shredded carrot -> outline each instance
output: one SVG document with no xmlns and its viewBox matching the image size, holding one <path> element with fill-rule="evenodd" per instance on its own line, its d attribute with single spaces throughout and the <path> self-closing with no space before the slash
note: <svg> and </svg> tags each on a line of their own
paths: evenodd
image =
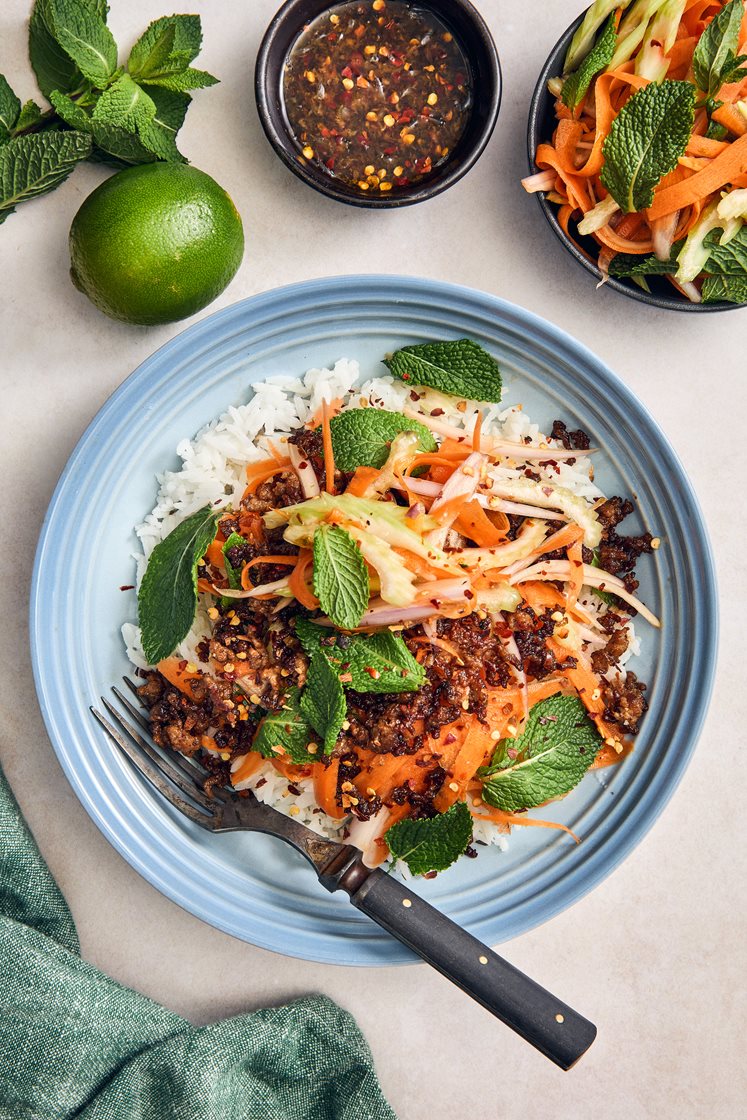
<svg viewBox="0 0 747 1120">
<path fill-rule="evenodd" d="M 507 534 L 505 530 L 499 529 L 486 513 L 477 501 L 473 499 L 465 503 L 454 523 L 454 528 L 465 537 L 482 547 L 496 547 L 506 542 Z M 506 518 L 506 528 L 508 528 L 508 522 Z"/>
<path fill-rule="evenodd" d="M 256 771 L 260 769 L 265 760 L 262 755 L 255 751 L 250 751 L 245 757 L 235 771 L 231 775 L 231 781 L 234 786 L 252 776 Z"/>
<path fill-rule="evenodd" d="M 663 216 L 705 198 L 733 180 L 737 176 L 747 171 L 747 133 L 736 139 L 724 152 L 714 158 L 709 165 L 683 182 L 663 190 L 659 189 L 655 192 L 653 204 L 646 213 L 650 221 Z"/>
<path fill-rule="evenodd" d="M 206 550 L 205 557 L 212 566 L 220 569 L 224 569 L 224 556 L 222 550 L 222 543 L 214 539 Z"/>
<path fill-rule="evenodd" d="M 170 657 L 158 662 L 157 671 L 171 684 L 190 698 L 194 700 L 196 696 L 194 689 L 194 682 L 202 678 L 203 674 L 196 668 L 189 669 L 189 663 L 185 660 L 174 657 Z"/>
<path fill-rule="evenodd" d="M 325 476 L 325 489 L 330 495 L 335 493 L 334 479 L 335 477 L 335 466 L 331 434 L 330 419 L 330 408 L 326 401 L 323 401 L 321 406 L 322 418 L 322 428 Z"/>
<path fill-rule="evenodd" d="M 308 609 L 316 609 L 319 605 L 319 600 L 308 587 L 307 578 L 307 573 L 310 567 L 313 567 L 313 553 L 307 549 L 302 549 L 299 553 L 296 565 L 291 574 L 288 581 L 289 589 L 298 602 Z"/>
<path fill-rule="evenodd" d="M 513 825 L 540 827 L 564 831 L 573 838 L 576 843 L 580 842 L 578 836 L 566 825 L 556 822 L 552 822 L 528 817 L 524 814 L 511 814 L 495 808 L 485 809 L 481 806 L 479 812 L 472 813 L 476 820 L 485 819 L 497 824 L 505 826 L 504 830 L 508 832 Z"/>
<path fill-rule="evenodd" d="M 337 802 L 337 795 L 339 768 L 339 759 L 333 759 L 327 764 L 320 762 L 314 764 L 313 769 L 314 796 L 317 803 L 325 813 L 336 819 L 340 819 L 347 814 Z"/>
<path fill-rule="evenodd" d="M 345 491 L 348 494 L 358 497 L 362 496 L 366 490 L 381 474 L 381 470 L 368 466 L 358 466 Z"/>
<path fill-rule="evenodd" d="M 744 136 L 747 131 L 747 116 L 734 106 L 729 104 L 724 104 L 714 111 L 712 115 L 713 119 L 715 120 L 736 136 Z"/>
<path fill-rule="evenodd" d="M 244 493 L 245 496 L 253 494 L 260 484 L 277 474 L 290 469 L 291 465 L 289 459 L 280 460 L 272 459 L 252 464 L 248 464 L 246 468 L 247 486 Z"/>
<path fill-rule="evenodd" d="M 474 452 L 479 452 L 481 449 L 481 432 L 483 420 L 482 414 L 478 411 L 473 430 L 472 439 L 472 444 Z"/>
<path fill-rule="evenodd" d="M 216 595 L 216 591 L 214 585 L 206 578 L 200 577 L 197 581 L 197 589 L 199 593 Z"/>
</svg>

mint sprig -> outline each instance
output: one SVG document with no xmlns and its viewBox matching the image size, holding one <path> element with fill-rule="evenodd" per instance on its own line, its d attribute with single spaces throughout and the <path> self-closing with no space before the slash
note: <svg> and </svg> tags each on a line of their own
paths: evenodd
<svg viewBox="0 0 747 1120">
<path fill-rule="evenodd" d="M 498 362 L 477 343 L 469 339 L 451 341 L 440 341 L 407 346 L 397 351 L 384 362 L 393 375 L 414 386 L 422 385 L 450 394 L 468 399 L 489 402 L 500 402 L 502 390 L 502 379 Z"/>
<path fill-rule="evenodd" d="M 326 658 L 319 652 L 312 656 L 307 676 L 306 685 L 300 700 L 300 709 L 308 723 L 323 741 L 325 754 L 330 754 L 334 748 L 346 717 L 347 707 L 343 688 L 338 676 Z"/>
<path fill-rule="evenodd" d="M 596 43 L 575 72 L 564 79 L 561 95 L 564 105 L 574 109 L 582 102 L 595 75 L 606 68 L 614 53 L 616 40 L 615 17 L 613 13 L 606 22 Z"/>
<path fill-rule="evenodd" d="M 124 166 L 156 161 L 185 162 L 175 142 L 190 102 L 189 90 L 206 87 L 218 81 L 211 75 L 190 65 L 200 50 L 202 37 L 199 16 L 177 14 L 154 21 L 133 47 L 126 66 L 119 66 L 117 45 L 106 23 L 107 5 L 101 0 L 36 0 L 29 24 L 29 57 L 42 93 L 49 99 L 51 107 L 43 111 L 32 99 L 23 103 L 0 74 L 0 152 L 7 153 L 4 168 L 13 167 L 12 182 L 6 177 L 0 196 L 0 222 L 12 212 L 16 203 L 54 189 L 79 161 L 89 159 Z M 39 165 L 43 165 L 44 176 L 36 176 Z M 79 136 L 70 141 L 70 128 Z"/>
<path fill-rule="evenodd" d="M 412 655 L 401 637 L 387 630 L 368 635 L 342 635 L 304 619 L 297 619 L 296 633 L 308 657 L 312 658 L 318 653 L 323 654 L 337 674 L 345 676 L 344 686 L 360 693 L 393 693 L 415 691 L 425 683 L 425 671 Z"/>
<path fill-rule="evenodd" d="M 613 122 L 603 147 L 604 165 L 601 174 L 602 183 L 624 212 L 641 211 L 652 205 L 655 188 L 663 177 L 673 170 L 686 148 L 693 126 L 695 89 L 689 81 L 665 80 L 658 84 L 653 82 L 633 95 L 623 107 Z"/>
<path fill-rule="evenodd" d="M 280 710 L 268 712 L 264 715 L 259 725 L 252 744 L 252 749 L 268 759 L 286 757 L 294 764 L 305 765 L 319 761 L 318 745 L 310 727 L 300 708 L 300 690 L 294 687 L 285 697 L 283 706 Z M 316 751 L 309 751 L 309 746 L 316 747 Z"/>
<path fill-rule="evenodd" d="M 222 514 L 206 506 L 180 523 L 152 550 L 138 595 L 138 611 L 143 651 L 149 664 L 155 664 L 171 654 L 188 633 L 194 619 L 197 605 L 197 564 L 215 537 L 217 530 L 217 521 Z"/>
<path fill-rule="evenodd" d="M 391 827 L 385 834 L 385 839 L 393 858 L 404 860 L 412 874 L 421 875 L 433 871 L 443 871 L 453 864 L 469 845 L 472 835 L 472 817 L 465 802 L 456 802 L 446 812 L 435 817 L 416 820 L 404 819 Z"/>
<path fill-rule="evenodd" d="M 381 467 L 387 459 L 392 441 L 401 431 L 414 432 L 419 436 L 419 446 L 422 451 L 431 452 L 436 450 L 437 445 L 429 429 L 421 423 L 394 412 L 372 408 L 358 408 L 345 411 L 332 419 L 330 426 L 335 464 L 341 471 L 351 471 L 360 466 Z"/>
<path fill-rule="evenodd" d="M 703 283 L 702 290 L 703 302 L 725 301 L 739 304 L 747 301 L 747 226 L 743 225 L 736 234 L 724 245 L 719 245 L 720 230 L 714 230 L 705 238 L 705 246 L 710 250 L 708 258 L 704 266 L 704 271 L 707 275 Z"/>
<path fill-rule="evenodd" d="M 313 546 L 313 589 L 320 602 L 321 608 L 334 624 L 343 629 L 351 629 L 358 625 L 367 607 L 369 599 L 369 582 L 368 571 L 360 551 L 350 535 L 344 530 L 335 526 L 323 525 L 314 533 Z"/>
<path fill-rule="evenodd" d="M 669 259 L 665 261 L 659 260 L 654 254 L 642 255 L 618 253 L 611 259 L 608 269 L 610 276 L 627 278 L 631 277 L 674 274 L 678 268 L 677 257 L 684 244 L 684 239 L 680 239 L 672 247 Z"/>
<path fill-rule="evenodd" d="M 744 13 L 743 0 L 731 0 L 709 23 L 701 35 L 693 54 L 692 67 L 694 76 L 699 88 L 710 98 L 715 97 L 722 85 L 726 82 L 738 80 L 747 73 L 741 68 L 747 60 L 747 56 L 736 56 L 741 23 Z"/>
<path fill-rule="evenodd" d="M 499 740 L 490 764 L 479 773 L 483 781 L 482 797 L 485 802 L 507 812 L 515 812 L 535 807 L 565 795 L 579 783 L 593 762 L 602 744 L 602 738 L 577 697 L 553 696 L 537 703 L 530 711 L 524 730 L 518 738 Z"/>
</svg>

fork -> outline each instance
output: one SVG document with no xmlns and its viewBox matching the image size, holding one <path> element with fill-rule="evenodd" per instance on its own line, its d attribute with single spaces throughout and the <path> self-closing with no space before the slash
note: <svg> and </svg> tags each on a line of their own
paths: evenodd
<svg viewBox="0 0 747 1120">
<path fill-rule="evenodd" d="M 321 885 L 330 892 L 345 891 L 353 905 L 425 960 L 562 1069 L 570 1069 L 595 1040 L 596 1027 L 382 869 L 365 867 L 360 850 L 351 845 L 331 841 L 260 801 L 253 794 L 241 796 L 225 787 L 205 790 L 206 772 L 194 758 L 171 752 L 167 756 L 153 744 L 146 715 L 117 688 L 112 688 L 119 707 L 103 696 L 102 703 L 110 718 L 91 706 L 93 716 L 141 774 L 164 798 L 197 825 L 215 833 L 245 830 L 277 836 L 298 851 L 313 865 Z M 125 683 L 136 697 L 138 687 L 125 676 Z"/>
</svg>

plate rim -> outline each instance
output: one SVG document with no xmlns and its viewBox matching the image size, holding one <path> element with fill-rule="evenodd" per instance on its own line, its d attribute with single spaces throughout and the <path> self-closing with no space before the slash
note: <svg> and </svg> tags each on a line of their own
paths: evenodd
<svg viewBox="0 0 747 1120">
<path fill-rule="evenodd" d="M 143 360 L 116 388 L 96 412 L 73 449 L 57 481 L 41 527 L 34 560 L 29 609 L 31 658 L 37 696 L 49 739 L 66 776 L 83 807 L 116 850 L 148 882 L 177 905 L 228 934 L 281 955 L 345 966 L 366 966 L 413 963 L 413 955 L 381 955 L 381 960 L 363 959 L 341 960 L 339 951 L 321 955 L 279 947 L 255 936 L 243 936 L 214 914 L 210 916 L 190 904 L 190 900 L 161 882 L 131 851 L 83 783 L 67 752 L 62 736 L 58 737 L 55 714 L 49 705 L 42 673 L 42 658 L 37 635 L 43 589 L 45 545 L 58 507 L 65 497 L 67 484 L 92 438 L 118 406 L 119 401 L 162 357 L 164 352 L 189 350 L 193 339 L 227 319 L 299 296 L 319 299 L 343 285 L 348 291 L 366 285 L 394 304 L 403 297 L 431 295 L 517 315 L 525 329 L 535 327 L 570 354 L 586 361 L 610 383 L 621 401 L 646 421 L 675 474 L 703 554 L 699 575 L 706 596 L 700 610 L 703 629 L 700 698 L 695 719 L 690 722 L 687 743 L 669 763 L 663 785 L 652 805 L 644 797 L 635 805 L 613 850 L 594 853 L 570 875 L 552 885 L 550 899 L 544 890 L 535 915 L 527 921 L 527 915 L 503 939 L 508 940 L 534 928 L 567 909 L 611 874 L 647 834 L 671 799 L 695 750 L 710 704 L 715 677 L 719 623 L 717 586 L 713 553 L 702 511 L 682 462 L 655 418 L 620 377 L 583 343 L 552 322 L 512 302 L 476 288 L 430 278 L 389 274 L 345 274 L 297 282 L 260 292 L 209 314 L 170 338 Z"/>
</svg>

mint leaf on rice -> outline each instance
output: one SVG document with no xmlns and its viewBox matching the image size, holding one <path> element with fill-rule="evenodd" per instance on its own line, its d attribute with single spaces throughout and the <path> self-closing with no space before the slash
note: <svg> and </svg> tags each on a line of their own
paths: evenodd
<svg viewBox="0 0 747 1120">
<path fill-rule="evenodd" d="M 315 740 L 311 729 L 300 708 L 300 690 L 296 688 L 291 690 L 285 698 L 283 708 L 277 711 L 267 712 L 261 721 L 254 738 L 251 749 L 268 759 L 287 757 L 293 764 L 302 765 L 318 761 L 318 745 Z"/>
<path fill-rule="evenodd" d="M 466 849 L 472 837 L 472 817 L 465 802 L 456 802 L 444 813 L 432 818 L 415 820 L 406 818 L 396 823 L 385 834 L 385 839 L 393 858 L 404 860 L 412 874 L 421 875 L 433 871 L 443 871 L 453 864 Z"/>
<path fill-rule="evenodd" d="M 564 796 L 578 784 L 593 762 L 602 744 L 602 738 L 578 697 L 557 695 L 539 702 L 531 708 L 523 732 L 515 739 L 504 739 L 499 741 L 490 764 L 479 772 L 483 780 L 482 798 L 486 803 L 507 812 L 515 812 L 539 806 L 550 800 Z"/>
<path fill-rule="evenodd" d="M 224 514 L 206 506 L 180 523 L 152 550 L 138 595 L 138 609 L 143 651 L 149 664 L 155 664 L 171 654 L 176 647 L 187 635 L 194 619 L 197 605 L 197 570 L 198 562 L 214 539 L 217 531 L 217 520 Z"/>
<path fill-rule="evenodd" d="M 477 343 L 468 339 L 452 341 L 442 341 L 406 346 L 383 361 L 393 375 L 414 386 L 422 385 L 453 395 L 473 400 L 488 402 L 500 402 L 502 390 L 502 380 L 498 362 Z"/>
<path fill-rule="evenodd" d="M 337 468 L 343 471 L 352 471 L 359 466 L 382 467 L 388 457 L 391 443 L 397 434 L 404 431 L 416 433 L 419 437 L 419 448 L 425 452 L 434 452 L 438 447 L 429 429 L 418 421 L 409 419 L 399 413 L 371 408 L 357 408 L 345 411 L 331 420 L 330 425 L 334 457 Z"/>
<path fill-rule="evenodd" d="M 300 701 L 301 713 L 324 742 L 324 754 L 330 754 L 334 748 L 346 717 L 347 709 L 344 691 L 337 674 L 323 654 L 319 652 L 312 657 L 307 676 L 306 685 Z"/>
<path fill-rule="evenodd" d="M 412 655 L 401 636 L 385 630 L 378 633 L 346 635 L 299 618 L 296 622 L 296 633 L 309 659 L 320 651 L 336 672 L 342 676 L 345 686 L 358 692 L 391 693 L 415 691 L 425 683 L 425 671 Z"/>
<path fill-rule="evenodd" d="M 358 625 L 368 605 L 369 595 L 369 582 L 368 571 L 360 551 L 350 535 L 344 530 L 335 526 L 323 525 L 314 533 L 313 546 L 313 589 L 320 602 L 320 607 L 335 625 L 343 629 L 350 629 Z"/>
</svg>

